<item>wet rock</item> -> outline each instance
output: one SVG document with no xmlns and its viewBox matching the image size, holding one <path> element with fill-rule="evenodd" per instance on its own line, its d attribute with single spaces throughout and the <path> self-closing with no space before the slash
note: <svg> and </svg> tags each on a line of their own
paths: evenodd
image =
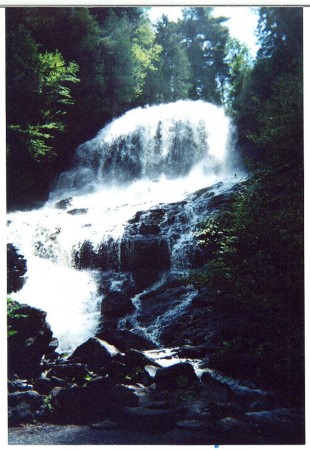
<svg viewBox="0 0 310 450">
<path fill-rule="evenodd" d="M 17 426 L 23 423 L 30 423 L 41 418 L 45 411 L 45 403 L 44 399 L 45 397 L 36 392 L 31 390 L 31 391 L 9 393 L 8 398 L 8 420 L 9 426 Z"/>
<path fill-rule="evenodd" d="M 27 271 L 27 264 L 25 259 L 19 252 L 13 244 L 8 244 L 7 247 L 7 292 L 10 293 L 19 291 L 23 286 L 25 282 L 25 275 Z"/>
<path fill-rule="evenodd" d="M 67 211 L 67 214 L 74 215 L 82 215 L 87 213 L 88 211 L 88 209 L 86 208 L 78 208 L 74 209 Z"/>
<path fill-rule="evenodd" d="M 64 199 L 63 199 L 57 202 L 56 201 L 55 208 L 60 209 L 65 209 L 71 206 L 72 201 L 72 197 Z"/>
<path fill-rule="evenodd" d="M 110 291 L 105 297 L 102 302 L 101 307 L 101 313 L 104 317 L 111 318 L 119 318 L 134 311 L 134 307 L 131 300 L 127 295 L 122 292 L 118 291 Z"/>
<path fill-rule="evenodd" d="M 154 344 L 143 336 L 139 336 L 128 330 L 121 330 L 111 329 L 107 328 L 97 335 L 98 338 L 105 340 L 116 346 L 120 351 L 125 352 L 131 348 L 139 350 L 150 350 L 155 348 Z"/>
<path fill-rule="evenodd" d="M 158 364 L 151 360 L 142 352 L 135 349 L 129 349 L 129 350 L 125 352 L 124 358 L 124 362 L 129 368 L 138 367 L 144 367 L 147 365 L 158 366 L 159 368 Z"/>
<path fill-rule="evenodd" d="M 158 369 L 159 368 L 153 365 L 146 365 L 143 369 L 141 375 L 141 381 L 143 385 L 148 386 L 149 386 L 154 383 L 154 381 L 155 375 Z"/>
<path fill-rule="evenodd" d="M 175 307 L 178 307 L 181 303 L 186 301 L 192 292 L 192 288 L 185 286 L 180 286 L 178 287 L 170 288 L 158 293 L 157 292 L 152 295 L 149 293 L 143 294 L 143 298 L 141 299 L 142 307 L 139 311 L 138 317 L 141 322 L 147 324 L 152 322 L 158 317 Z M 172 314 L 170 323 L 168 323 L 168 327 L 173 324 L 173 315 Z M 160 332 L 164 332 L 163 328 Z"/>
<path fill-rule="evenodd" d="M 110 362 L 112 358 L 120 353 L 118 349 L 114 346 L 103 340 L 96 337 L 90 339 L 76 348 L 76 349 L 71 356 L 70 359 L 76 361 L 86 364 L 89 369 L 96 372 L 97 371 L 106 364 Z"/>
<path fill-rule="evenodd" d="M 150 433 L 163 433 L 168 431 L 173 428 L 176 420 L 174 411 L 170 409 L 170 410 L 153 409 L 141 407 L 126 407 L 122 409 L 123 415 L 122 425 L 127 428 L 142 431 L 146 431 Z"/>
<path fill-rule="evenodd" d="M 91 242 L 87 240 L 83 242 L 79 249 L 74 252 L 73 259 L 75 267 L 79 269 L 99 269 L 103 271 L 115 270 L 119 270 L 119 243 L 112 238 L 110 238 L 106 241 L 102 242 L 98 248 L 94 248 Z"/>
<path fill-rule="evenodd" d="M 161 230 L 159 226 L 160 225 L 152 224 L 142 223 L 139 228 L 139 233 L 143 235 L 154 235 L 159 234 Z"/>
<path fill-rule="evenodd" d="M 30 379 L 39 375 L 42 369 L 40 363 L 43 356 L 51 351 L 51 345 L 53 345 L 53 336 L 50 327 L 46 321 L 46 313 L 38 309 L 15 302 L 13 303 L 14 315 L 8 315 L 8 324 L 11 330 L 17 332 L 8 338 L 8 372 L 10 377 L 17 373 L 20 378 Z"/>
<path fill-rule="evenodd" d="M 170 255 L 167 241 L 161 237 L 139 236 L 134 237 L 125 235 L 121 243 L 121 271 L 136 271 L 147 268 L 151 271 L 161 271 L 168 270 L 170 266 Z"/>
<path fill-rule="evenodd" d="M 8 392 L 10 393 L 20 391 L 20 392 L 24 391 L 28 391 L 33 389 L 33 385 L 28 383 L 27 380 L 23 380 L 17 379 L 15 380 L 8 380 Z"/>
<path fill-rule="evenodd" d="M 194 369 L 190 363 L 179 363 L 171 366 L 159 368 L 155 376 L 154 380 L 157 386 L 161 390 L 166 390 L 171 391 L 178 389 L 186 389 L 190 387 L 194 382 L 199 380 L 195 373 Z"/>
</svg>

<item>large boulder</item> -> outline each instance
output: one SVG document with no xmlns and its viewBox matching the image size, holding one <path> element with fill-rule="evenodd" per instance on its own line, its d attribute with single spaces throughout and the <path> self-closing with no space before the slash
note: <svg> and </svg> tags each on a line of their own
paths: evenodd
<svg viewBox="0 0 310 450">
<path fill-rule="evenodd" d="M 100 339 L 107 341 L 117 347 L 121 352 L 125 352 L 130 349 L 145 350 L 150 350 L 155 348 L 155 345 L 147 339 L 145 337 L 137 335 L 132 332 L 128 330 L 120 330 L 108 328 L 103 329 L 97 336 Z"/>
<path fill-rule="evenodd" d="M 58 423 L 64 423 L 89 424 L 95 420 L 101 420 L 109 416 L 113 407 L 110 394 L 112 386 L 111 382 L 108 377 L 98 377 L 90 381 L 83 386 L 72 385 L 67 388 L 56 387 L 51 391 L 50 395 L 52 410 L 52 419 Z"/>
<path fill-rule="evenodd" d="M 10 293 L 19 291 L 23 287 L 25 280 L 24 276 L 27 271 L 27 266 L 25 258 L 21 255 L 13 244 L 9 243 L 7 246 L 7 292 Z"/>
<path fill-rule="evenodd" d="M 111 362 L 112 358 L 121 353 L 116 347 L 101 339 L 95 337 L 89 339 L 84 343 L 77 347 L 71 356 L 70 360 L 86 364 L 89 369 L 93 371 L 98 371 L 107 364 Z"/>
<path fill-rule="evenodd" d="M 9 304 L 10 310 L 8 317 L 8 324 L 10 332 L 8 340 L 8 371 L 9 377 L 16 374 L 21 378 L 30 379 L 39 375 L 42 370 L 40 363 L 43 355 L 50 353 L 57 346 L 57 342 L 53 339 L 53 335 L 49 325 L 46 321 L 46 313 L 38 309 L 15 302 Z"/>
<path fill-rule="evenodd" d="M 171 391 L 179 389 L 186 389 L 190 387 L 194 382 L 199 380 L 191 364 L 186 362 L 184 363 L 180 363 L 167 367 L 163 367 L 157 370 L 154 380 L 157 386 L 161 390 L 166 390 Z"/>
<path fill-rule="evenodd" d="M 51 369 L 48 373 L 48 377 L 54 377 L 70 382 L 80 384 L 84 384 L 87 377 L 89 373 L 85 364 L 65 362 L 65 363 L 53 365 Z"/>
<path fill-rule="evenodd" d="M 30 423 L 41 418 L 45 414 L 46 406 L 45 397 L 35 391 L 31 390 L 30 391 L 16 392 L 10 393 L 8 396 L 8 422 L 9 426 L 17 426 L 23 423 Z"/>
<path fill-rule="evenodd" d="M 140 390 L 135 386 L 131 385 L 117 384 L 111 389 L 110 394 L 115 406 L 120 407 L 129 406 L 134 407 L 139 405 L 140 398 L 141 394 Z"/>
<path fill-rule="evenodd" d="M 208 372 L 204 372 L 201 377 L 201 381 L 203 384 L 204 391 L 207 392 L 208 398 L 211 401 L 222 402 L 226 402 L 230 401 L 233 397 L 233 392 L 231 388 L 227 384 L 212 377 Z"/>
</svg>

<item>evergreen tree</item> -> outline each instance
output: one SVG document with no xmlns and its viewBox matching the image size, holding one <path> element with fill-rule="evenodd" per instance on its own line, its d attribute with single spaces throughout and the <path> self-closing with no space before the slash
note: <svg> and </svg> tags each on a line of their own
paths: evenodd
<svg viewBox="0 0 310 450">
<path fill-rule="evenodd" d="M 209 7 L 205 8 L 185 8 L 183 11 L 183 19 L 180 23 L 181 30 L 187 47 L 187 54 L 191 64 L 191 79 L 192 87 L 190 90 L 190 98 L 195 99 L 203 99 L 215 103 L 221 103 L 223 99 L 223 92 L 224 84 L 228 74 L 228 67 L 225 61 L 226 52 L 225 47 L 229 36 L 228 29 L 223 24 L 227 19 L 220 17 L 216 18 L 212 16 L 213 9 Z"/>
<path fill-rule="evenodd" d="M 188 98 L 188 92 L 190 88 L 190 62 L 187 57 L 185 45 L 182 41 L 182 37 L 177 23 L 169 21 L 167 16 L 163 16 L 156 24 L 156 41 L 162 48 L 160 59 L 157 65 L 158 69 L 155 74 L 149 89 L 156 97 L 156 101 L 167 102 Z"/>
</svg>

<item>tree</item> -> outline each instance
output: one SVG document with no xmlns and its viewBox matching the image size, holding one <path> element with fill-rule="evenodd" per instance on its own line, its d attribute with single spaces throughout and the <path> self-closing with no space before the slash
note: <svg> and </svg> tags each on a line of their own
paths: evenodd
<svg viewBox="0 0 310 450">
<path fill-rule="evenodd" d="M 57 152 L 52 142 L 58 135 L 63 133 L 65 126 L 64 118 L 67 112 L 68 105 L 73 103 L 70 90 L 71 85 L 80 81 L 77 77 L 78 66 L 72 62 L 66 63 L 60 52 L 40 52 L 38 45 L 23 22 L 17 22 L 8 29 L 7 38 L 7 128 L 7 144 L 8 186 L 9 200 L 26 197 L 32 190 L 43 185 L 37 180 L 45 172 L 43 167 L 40 175 L 35 166 L 43 161 L 45 165 L 53 159 Z"/>
<path fill-rule="evenodd" d="M 245 86 L 249 78 L 253 66 L 253 62 L 250 56 L 249 51 L 245 44 L 240 43 L 237 39 L 231 38 L 227 41 L 226 48 L 226 53 L 227 55 L 225 61 L 228 65 L 228 74 L 227 79 L 224 83 L 224 101 L 226 108 L 231 116 L 235 116 L 240 108 L 240 102 L 242 102 L 242 95 L 245 89 Z"/>
<path fill-rule="evenodd" d="M 301 141 L 303 118 L 303 92 L 302 79 L 303 55 L 302 38 L 303 34 L 302 21 L 302 8 L 288 8 L 260 8 L 259 17 L 258 35 L 261 46 L 253 69 L 241 93 L 241 101 L 237 119 L 239 127 L 241 142 L 248 148 L 253 147 L 252 154 L 256 160 L 263 161 L 270 159 L 274 160 L 278 157 L 292 159 L 292 142 L 300 149 L 302 145 Z M 299 162 L 302 157 L 299 149 L 298 156 Z"/>
<path fill-rule="evenodd" d="M 191 62 L 191 79 L 192 87 L 190 91 L 190 97 L 193 99 L 203 99 L 215 103 L 221 103 L 223 96 L 223 86 L 228 73 L 228 67 L 225 61 L 225 47 L 229 36 L 228 29 L 222 24 L 228 19 L 221 17 L 216 18 L 212 16 L 213 9 L 209 7 L 203 8 L 185 8 L 183 11 L 183 20 L 180 24 L 182 33 L 187 49 L 188 58 Z"/>
</svg>

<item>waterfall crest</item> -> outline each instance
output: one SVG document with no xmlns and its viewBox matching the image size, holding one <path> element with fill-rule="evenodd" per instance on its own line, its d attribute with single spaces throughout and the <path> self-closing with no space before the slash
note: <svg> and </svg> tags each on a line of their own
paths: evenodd
<svg viewBox="0 0 310 450">
<path fill-rule="evenodd" d="M 164 177 L 168 179 L 174 179 L 188 176 L 192 170 L 200 171 L 201 176 L 210 176 L 226 170 L 232 156 L 229 152 L 232 148 L 233 128 L 223 109 L 202 101 L 179 101 L 175 103 L 165 104 L 131 110 L 102 129 L 95 138 L 79 146 L 76 153 L 74 167 L 69 171 L 62 174 L 58 182 L 56 192 L 70 191 L 74 193 L 89 192 L 96 190 L 101 186 L 122 185 L 141 179 L 157 181 Z"/>
</svg>

